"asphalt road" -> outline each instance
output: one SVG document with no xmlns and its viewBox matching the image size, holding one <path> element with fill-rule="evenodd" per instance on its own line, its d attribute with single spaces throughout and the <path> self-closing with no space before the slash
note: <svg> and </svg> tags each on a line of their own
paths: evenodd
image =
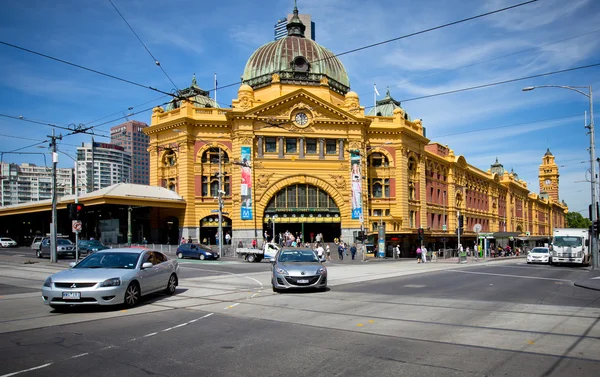
<svg viewBox="0 0 600 377">
<path fill-rule="evenodd" d="M 38 292 L 20 292 L 19 289 L 32 290 L 53 267 L 17 266 L 7 274 L 5 265 L 0 265 L 0 288 L 3 296 L 0 300 L 0 375 L 55 376 L 266 376 L 594 376 L 600 375 L 600 292 L 574 287 L 572 281 L 589 272 L 585 269 L 527 265 L 521 260 L 466 266 L 434 264 L 418 265 L 413 262 L 388 262 L 346 266 L 330 264 L 330 289 L 326 292 L 275 294 L 269 290 L 268 264 L 231 263 L 183 263 L 181 284 L 175 296 L 152 295 L 137 309 L 78 309 L 66 314 L 56 313 L 41 304 Z"/>
</svg>

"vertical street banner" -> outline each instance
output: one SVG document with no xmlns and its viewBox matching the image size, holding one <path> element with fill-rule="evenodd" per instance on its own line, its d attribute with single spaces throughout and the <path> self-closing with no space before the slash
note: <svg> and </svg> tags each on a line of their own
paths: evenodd
<svg viewBox="0 0 600 377">
<path fill-rule="evenodd" d="M 351 197 L 352 219 L 362 219 L 362 181 L 361 162 L 361 158 L 360 154 L 351 152 L 350 156 L 351 166 Z"/>
<path fill-rule="evenodd" d="M 241 220 L 253 220 L 252 211 L 252 182 L 251 147 L 243 146 L 241 149 L 241 214 Z"/>
</svg>

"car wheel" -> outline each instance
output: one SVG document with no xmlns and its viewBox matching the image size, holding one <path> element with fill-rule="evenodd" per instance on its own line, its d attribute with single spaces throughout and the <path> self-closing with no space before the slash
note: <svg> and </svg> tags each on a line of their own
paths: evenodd
<svg viewBox="0 0 600 377">
<path fill-rule="evenodd" d="M 183 259 L 183 255 L 182 252 L 178 252 L 177 255 L 177 256 L 179 259 Z"/>
<path fill-rule="evenodd" d="M 173 295 L 175 293 L 178 282 L 177 276 L 175 274 L 171 274 L 171 275 L 168 282 L 167 288 L 165 289 L 165 293 L 169 295 Z"/>
<path fill-rule="evenodd" d="M 277 293 L 281 293 L 281 290 L 276 288 L 273 286 L 272 287 L 273 292 Z"/>
<path fill-rule="evenodd" d="M 256 257 L 255 256 L 254 254 L 248 254 L 246 259 L 247 259 L 248 262 L 255 262 Z"/>
<path fill-rule="evenodd" d="M 199 254 L 199 259 L 201 260 L 205 260 L 205 258 L 206 258 L 204 254 Z"/>
<path fill-rule="evenodd" d="M 140 288 L 137 282 L 133 282 L 131 283 L 130 283 L 126 290 L 125 294 L 124 301 L 125 306 L 129 307 L 133 307 L 137 305 L 140 299 L 141 295 Z"/>
<path fill-rule="evenodd" d="M 530 264 L 532 262 L 527 261 L 527 264 Z"/>
<path fill-rule="evenodd" d="M 43 254 L 41 250 L 39 250 L 36 252 L 37 258 L 42 258 L 43 256 Z"/>
</svg>

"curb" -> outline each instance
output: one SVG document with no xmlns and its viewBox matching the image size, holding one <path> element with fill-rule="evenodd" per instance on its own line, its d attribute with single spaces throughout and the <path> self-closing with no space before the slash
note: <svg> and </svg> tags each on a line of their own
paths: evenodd
<svg viewBox="0 0 600 377">
<path fill-rule="evenodd" d="M 578 287 L 591 290 L 600 291 L 600 284 L 596 287 L 585 284 L 587 283 L 578 282 L 574 282 L 574 285 Z"/>
</svg>

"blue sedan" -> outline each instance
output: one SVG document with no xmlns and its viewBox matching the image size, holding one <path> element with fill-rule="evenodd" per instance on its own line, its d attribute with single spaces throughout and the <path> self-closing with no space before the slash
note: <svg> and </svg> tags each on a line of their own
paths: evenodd
<svg viewBox="0 0 600 377">
<path fill-rule="evenodd" d="M 179 259 L 187 258 L 197 258 L 201 260 L 209 259 L 213 259 L 215 260 L 219 258 L 218 252 L 213 252 L 207 245 L 189 243 L 185 243 L 180 245 L 177 249 L 176 254 Z"/>
</svg>

